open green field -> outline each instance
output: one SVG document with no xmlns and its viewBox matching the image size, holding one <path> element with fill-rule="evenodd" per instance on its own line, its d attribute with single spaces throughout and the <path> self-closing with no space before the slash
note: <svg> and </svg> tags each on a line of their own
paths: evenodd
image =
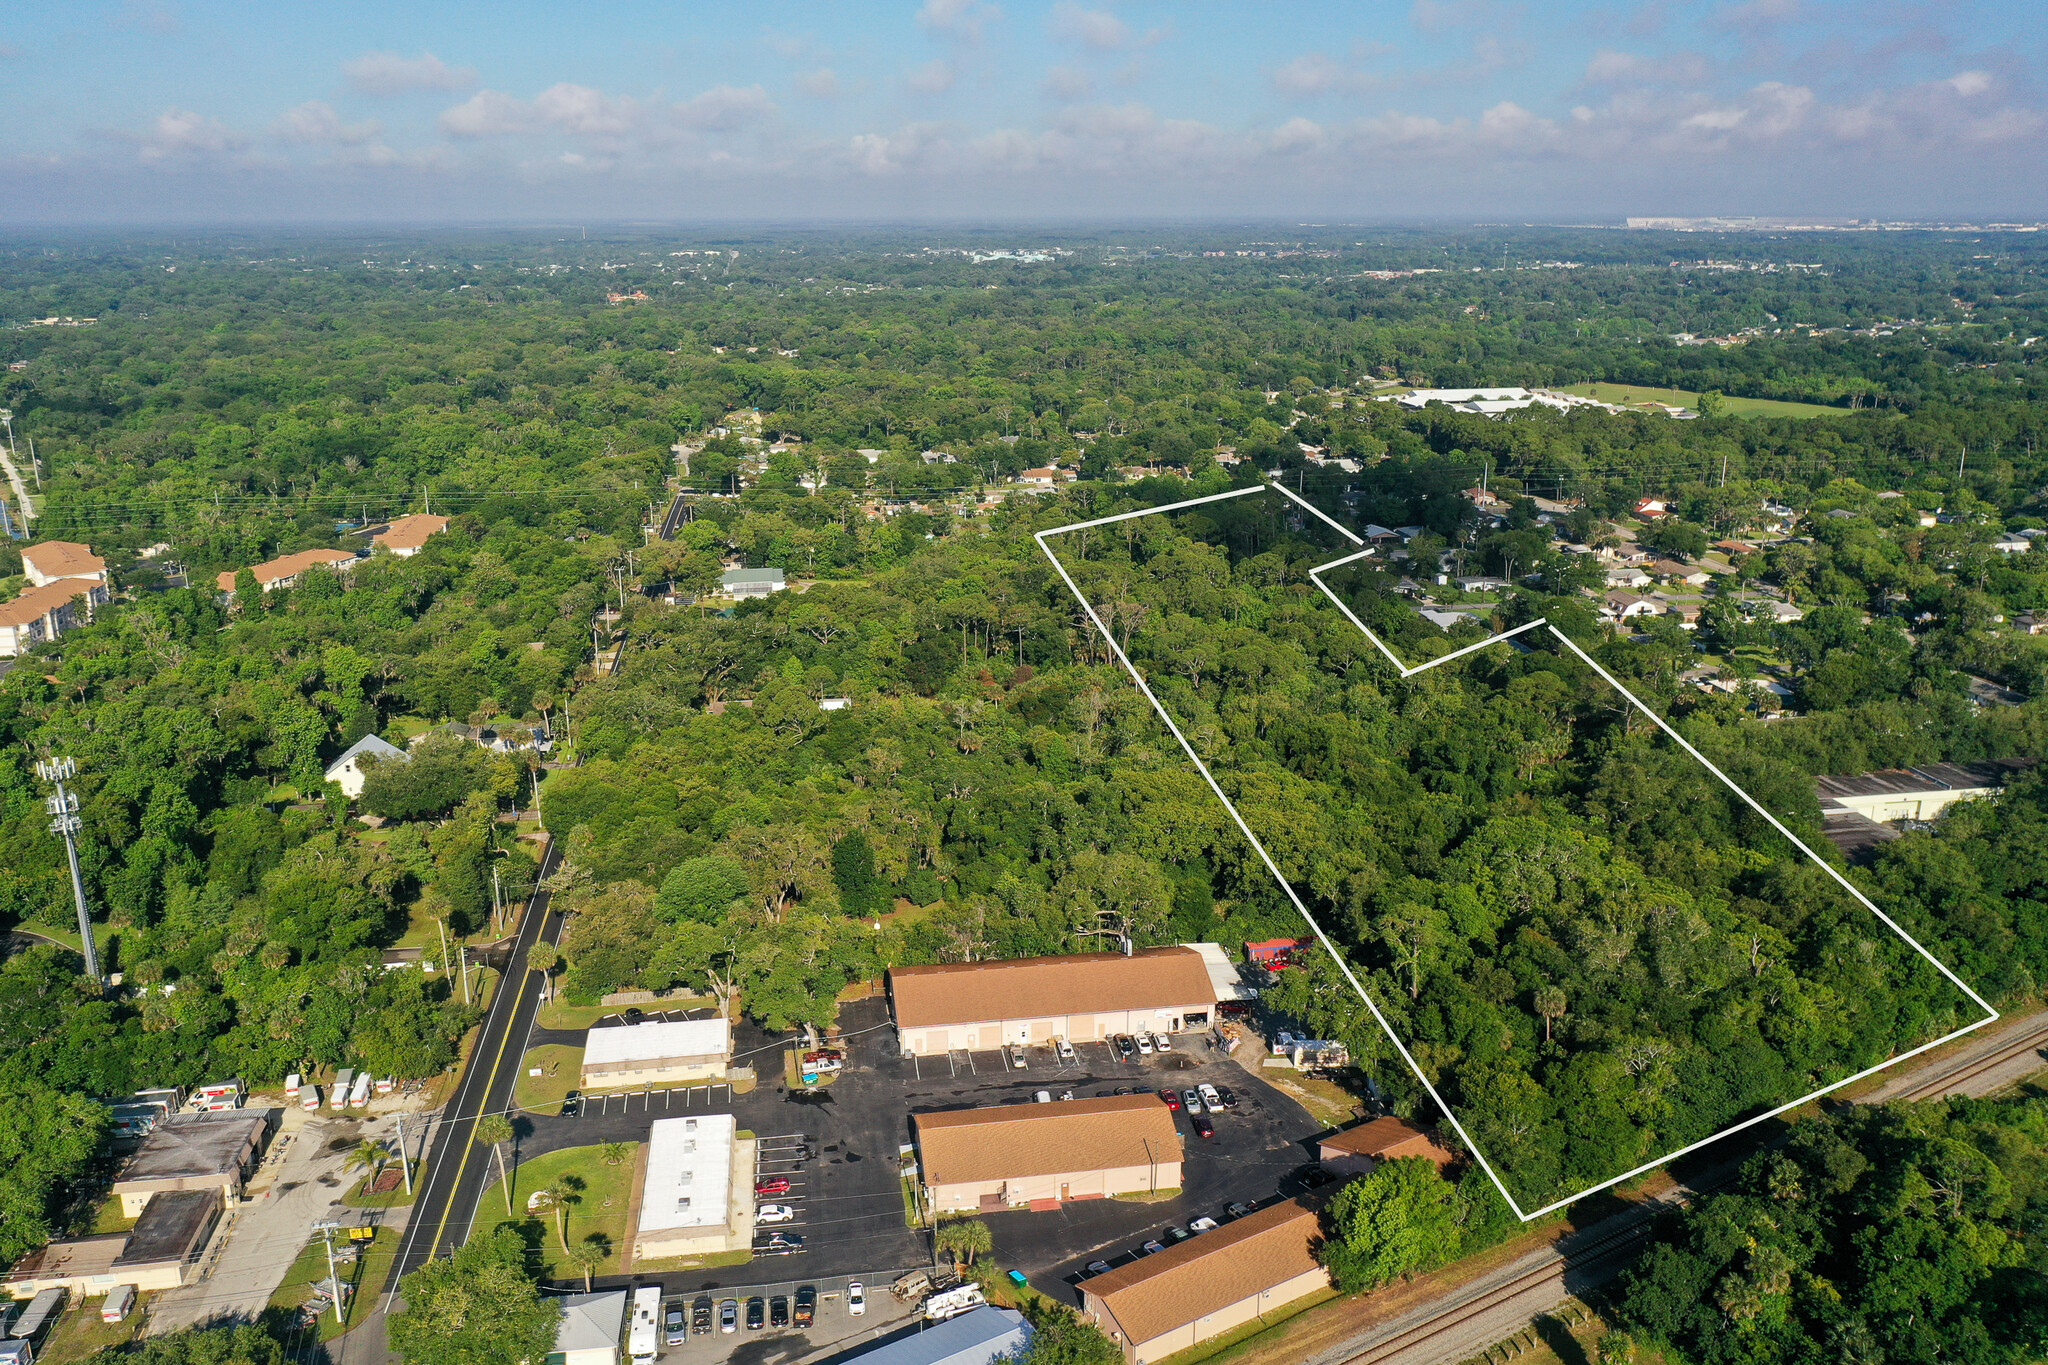
<svg viewBox="0 0 2048 1365">
<path fill-rule="evenodd" d="M 546 1279 L 581 1281 L 582 1270 L 566 1262 L 554 1212 L 526 1212 L 529 1197 L 562 1176 L 581 1183 L 567 1214 L 567 1242 L 600 1241 L 609 1254 L 591 1273 L 600 1276 L 620 1273 L 620 1254 L 628 1242 L 627 1219 L 639 1146 L 632 1143 L 617 1164 L 607 1164 L 602 1146 L 577 1147 L 546 1153 L 511 1168 L 513 1214 L 507 1216 L 504 1182 L 493 1181 L 480 1198 L 476 1217 L 480 1228 L 508 1223 L 528 1223 L 545 1236 L 537 1238 L 536 1271 Z"/>
<path fill-rule="evenodd" d="M 1602 383 L 1564 386 L 1559 391 L 1592 398 L 1598 401 L 1630 406 L 1655 402 L 1696 409 L 1699 394 L 1695 391 Z M 1822 416 L 1841 415 L 1847 410 L 1818 404 L 1724 396 L 1725 409 L 1730 415 L 1746 417 L 1775 417 L 1808 418 Z"/>
</svg>

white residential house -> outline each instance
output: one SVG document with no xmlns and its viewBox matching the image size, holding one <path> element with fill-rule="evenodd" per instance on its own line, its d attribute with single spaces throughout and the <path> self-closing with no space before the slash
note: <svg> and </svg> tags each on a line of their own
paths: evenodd
<svg viewBox="0 0 2048 1365">
<path fill-rule="evenodd" d="M 1612 588 L 1623 588 L 1632 589 L 1647 586 L 1651 581 L 1651 576 L 1640 567 L 1627 566 L 1607 570 L 1605 576 L 1606 585 Z"/>
<path fill-rule="evenodd" d="M 2004 534 L 1993 541 L 1991 548 L 2007 555 L 2028 552 L 2033 546 L 2034 541 L 2020 534 Z"/>
<path fill-rule="evenodd" d="M 409 761 L 409 754 L 373 734 L 360 739 L 325 769 L 324 780 L 338 784 L 346 796 L 352 799 L 360 796 L 367 776 L 360 760 L 371 755 L 378 762 Z"/>
<path fill-rule="evenodd" d="M 721 587 L 729 595 L 737 599 L 745 599 L 769 596 L 787 588 L 783 569 L 769 567 L 764 568 L 736 568 L 725 571 L 721 576 Z"/>
</svg>

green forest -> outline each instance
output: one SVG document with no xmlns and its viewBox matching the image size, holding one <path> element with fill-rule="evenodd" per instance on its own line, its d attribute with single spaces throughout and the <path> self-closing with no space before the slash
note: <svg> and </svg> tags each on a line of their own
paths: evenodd
<svg viewBox="0 0 2048 1365">
<path fill-rule="evenodd" d="M 97 1110 L 49 1099 L 345 1064 L 416 1079 L 443 1071 L 480 1012 L 449 974 L 384 968 L 382 950 L 486 932 L 497 888 L 524 894 L 538 872 L 533 807 L 565 850 L 562 986 L 573 999 L 681 984 L 729 999 L 770 1030 L 830 1021 L 839 992 L 893 964 L 1082 950 L 1111 921 L 1142 944 L 1292 935 L 1300 922 L 1037 550 L 1034 531 L 1280 477 L 1345 524 L 1423 527 L 1414 546 L 1514 580 L 1487 622 L 1554 621 L 1812 843 L 1817 773 L 2048 752 L 2048 642 L 2010 627 L 2048 604 L 2048 550 L 2004 557 L 1989 538 L 2044 522 L 2038 254 L 1909 234 L 1890 242 L 1412 233 L 1306 243 L 1296 258 L 1208 259 L 1197 235 L 1100 236 L 1045 264 L 978 263 L 921 235 L 702 241 L 292 237 L 0 243 L 0 393 L 39 496 L 35 538 L 86 541 L 111 565 L 117 600 L 0 678 L 0 916 L 58 935 L 73 921 L 67 871 L 32 764 L 54 754 L 79 763 L 85 884 L 120 989 L 93 990 L 62 945 L 18 946 L 0 969 L 0 1087 L 76 1142 L 22 1132 L 0 1255 L 37 1244 L 95 1144 Z M 1529 1199 L 1576 1188 L 1974 1017 L 1965 1002 L 1566 656 L 1498 648 L 1403 681 L 1304 577 L 1340 547 L 1269 494 L 1059 539 L 1061 556 L 1454 1105 Z M 1888 845 L 1858 883 L 1996 1005 L 2035 1000 L 2048 973 L 2048 786 L 2039 778 Z M 1672 499 L 1671 553 L 1748 530 L 1765 501 L 1795 513 L 1800 531 L 1741 559 L 1736 577 L 1808 608 L 1779 626 L 1716 600 L 1693 632 L 1666 621 L 1611 634 L 1532 498 L 1569 500 L 1573 541 L 1600 540 L 1650 493 Z M 1530 410 L 1504 419 L 1375 401 L 1398 385 L 1589 380 L 1799 399 L 1833 410 L 1810 419 Z M 1313 1033 L 1341 1038 L 1404 1113 L 1428 1103 L 1328 962 L 1283 974 L 1270 1003 Z M 432 739 L 351 805 L 321 770 L 363 735 L 404 743 L 446 721 L 551 728 L 554 766 Z M 361 548 L 366 524 L 429 507 L 454 519 L 413 558 L 380 554 L 286 590 L 215 592 L 214 575 L 303 548 Z M 1440 632 L 1371 569 L 1338 578 L 1352 609 L 1412 660 L 1485 636 L 1484 622 Z M 1680 681 L 1702 649 L 1779 666 L 1793 696 L 1783 719 Z M 699 602 L 728 564 L 781 566 L 802 589 L 740 604 Z M 1078 477 L 1054 494 L 992 497 L 1050 460 Z M 1814 271 L 1693 269 L 1713 255 L 1821 263 Z M 1481 477 L 1509 503 L 1499 523 L 1475 518 L 1459 492 Z M 1740 345 L 1680 346 L 1668 337 L 1752 327 Z M 2018 704 L 1976 704 L 1969 678 L 1994 678 Z M 673 541 L 648 534 L 679 493 L 684 521 Z M 19 587 L 18 547 L 0 550 L 0 589 Z M 1308 445 L 1358 462 L 1357 474 L 1305 459 Z"/>
</svg>

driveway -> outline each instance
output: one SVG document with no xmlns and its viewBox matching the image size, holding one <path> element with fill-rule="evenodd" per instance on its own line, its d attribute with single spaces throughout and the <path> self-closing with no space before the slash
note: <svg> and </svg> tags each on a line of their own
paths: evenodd
<svg viewBox="0 0 2048 1365">
<path fill-rule="evenodd" d="M 217 1321 L 250 1321 L 260 1314 L 300 1252 L 315 1236 L 311 1225 L 323 1219 L 403 1227 L 410 1208 L 343 1212 L 340 1201 L 362 1173 L 344 1168 L 347 1157 L 363 1138 L 396 1140 L 393 1118 L 324 1111 L 307 1118 L 281 1152 L 276 1145 L 250 1184 L 250 1197 L 227 1215 L 201 1265 L 211 1264 L 196 1283 L 157 1294 L 151 1306 L 147 1331 L 151 1336 Z M 407 1136 L 413 1153 L 420 1152 L 423 1116 L 407 1115 Z"/>
</svg>

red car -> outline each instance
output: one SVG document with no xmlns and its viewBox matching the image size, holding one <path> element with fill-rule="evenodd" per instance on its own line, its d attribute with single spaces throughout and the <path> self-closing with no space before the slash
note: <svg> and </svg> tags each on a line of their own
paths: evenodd
<svg viewBox="0 0 2048 1365">
<path fill-rule="evenodd" d="M 791 1182 L 788 1178 L 778 1176 L 764 1179 L 757 1182 L 754 1191 L 757 1196 L 785 1195 L 791 1188 Z"/>
<path fill-rule="evenodd" d="M 1159 1092 L 1168 1108 L 1178 1112 L 1182 1106 L 1179 1098 L 1171 1089 Z"/>
</svg>

